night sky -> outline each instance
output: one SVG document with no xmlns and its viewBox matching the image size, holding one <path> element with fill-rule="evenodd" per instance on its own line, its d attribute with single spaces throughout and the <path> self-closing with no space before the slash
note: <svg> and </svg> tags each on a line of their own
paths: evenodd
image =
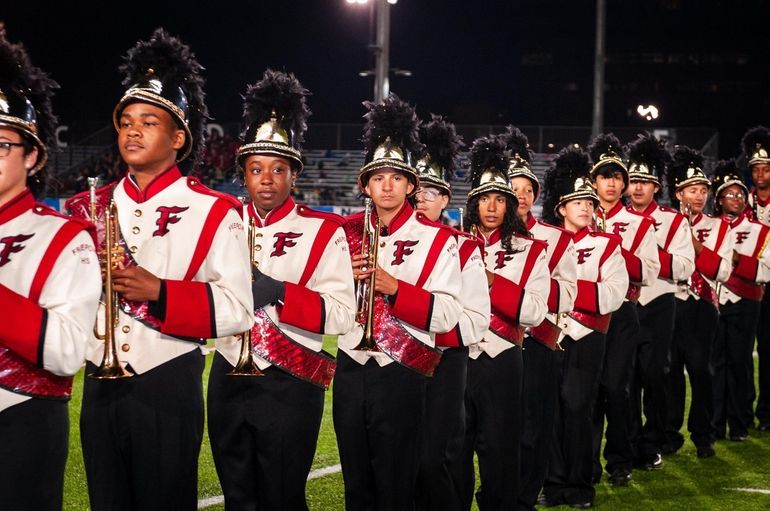
<svg viewBox="0 0 770 511">
<path fill-rule="evenodd" d="M 36 64 L 46 70 L 63 86 L 54 105 L 63 122 L 71 125 L 106 124 L 122 89 L 117 68 L 125 51 L 160 25 L 189 44 L 206 70 L 208 104 L 213 117 L 220 122 L 236 122 L 240 114 L 240 93 L 268 67 L 294 72 L 311 93 L 312 122 L 359 122 L 364 110 L 360 102 L 372 96 L 372 78 L 360 78 L 357 72 L 374 66 L 366 46 L 370 39 L 369 6 L 349 5 L 343 0 L 289 0 L 265 2 L 148 3 L 58 2 L 50 5 L 16 0 L 5 2 L 0 16 L 11 40 L 25 42 Z M 594 42 L 594 1 L 555 2 L 550 0 L 453 2 L 436 0 L 400 0 L 392 9 L 391 66 L 411 70 L 413 77 L 391 77 L 391 90 L 418 106 L 420 116 L 436 111 L 461 124 L 590 125 Z M 770 121 L 770 8 L 767 1 L 607 0 L 607 82 L 605 126 L 648 126 L 632 112 L 638 103 L 656 101 L 661 109 L 660 126 L 699 126 L 717 129 L 731 149 L 745 128 Z M 638 55 L 660 53 L 664 60 L 676 53 L 682 61 L 653 65 L 639 64 Z M 727 64 L 714 61 L 714 55 L 727 55 Z"/>
</svg>

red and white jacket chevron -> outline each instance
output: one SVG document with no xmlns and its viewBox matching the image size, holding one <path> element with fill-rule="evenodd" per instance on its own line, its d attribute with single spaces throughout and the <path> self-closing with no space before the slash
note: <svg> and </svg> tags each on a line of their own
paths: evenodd
<svg viewBox="0 0 770 511">
<path fill-rule="evenodd" d="M 733 239 L 728 235 L 729 224 L 724 220 L 700 213 L 691 221 L 691 229 L 694 237 L 703 244 L 703 249 L 695 259 L 695 270 L 686 281 L 679 282 L 676 294 L 677 299 L 686 300 L 689 296 L 698 299 L 704 299 L 717 306 L 716 283 L 723 283 L 729 278 L 732 268 Z"/>
<path fill-rule="evenodd" d="M 460 302 L 461 280 L 457 241 L 451 228 L 428 220 L 422 213 L 416 211 L 406 202 L 379 236 L 378 263 L 381 268 L 399 281 L 398 290 L 395 296 L 390 298 L 390 313 L 413 338 L 429 347 L 435 347 L 435 334 L 447 332 L 454 328 L 461 316 L 462 306 Z M 350 358 L 363 365 L 372 357 L 382 367 L 395 361 L 384 353 L 352 350 L 359 342 L 362 335 L 362 326 L 356 323 L 351 331 L 339 337 L 338 345 Z M 363 211 L 345 218 L 350 222 L 362 220 Z M 353 232 L 354 237 L 362 234 Z"/>
<path fill-rule="evenodd" d="M 487 270 L 495 274 L 490 291 L 491 311 L 490 326 L 480 343 L 470 347 L 469 356 L 476 360 L 484 351 L 492 358 L 515 345 L 521 345 L 524 328 L 539 325 L 545 318 L 548 308 L 548 300 L 550 289 L 550 275 L 546 250 L 546 243 L 523 236 L 514 236 L 511 241 L 512 253 L 504 249 L 499 228 L 485 239 L 484 259 Z"/>
<path fill-rule="evenodd" d="M 738 261 L 726 282 L 719 289 L 719 303 L 736 302 L 742 299 L 748 299 L 758 301 L 764 297 L 764 285 L 770 278 L 770 227 L 751 219 L 745 214 L 731 221 L 728 236 L 732 238 L 734 252 L 739 254 Z M 730 222 L 728 218 L 723 217 L 723 220 Z"/>
<path fill-rule="evenodd" d="M 116 203 L 122 239 L 134 262 L 162 280 L 165 291 L 165 302 L 157 305 L 164 313 L 158 321 L 150 322 L 139 312 L 147 308 L 120 308 L 115 338 L 121 362 L 130 364 L 134 371 L 141 374 L 200 347 L 207 339 L 234 335 L 249 329 L 253 322 L 253 300 L 250 286 L 251 276 L 245 231 L 241 217 L 240 201 L 230 196 L 208 189 L 195 178 L 183 176 L 175 165 L 159 175 L 142 192 L 130 174 L 117 183 L 100 189 L 98 195 L 110 194 Z M 85 192 L 70 199 L 66 207 L 74 214 L 87 218 L 89 214 L 89 193 Z M 87 358 L 98 365 L 101 361 L 104 343 L 91 336 Z M 103 315 L 100 307 L 99 328 L 103 332 Z"/>
<path fill-rule="evenodd" d="M 336 215 L 315 211 L 288 198 L 283 204 L 275 208 L 264 218 L 260 218 L 250 203 L 246 215 L 254 220 L 256 240 L 254 265 L 264 274 L 285 283 L 285 296 L 282 304 L 268 305 L 264 309 L 272 321 L 291 339 L 316 352 L 322 351 L 323 335 L 336 335 L 346 333 L 353 327 L 355 308 L 354 286 L 347 241 L 342 226 L 344 219 Z M 241 342 L 233 338 L 217 339 L 217 350 L 233 365 L 237 363 Z M 256 364 L 263 369 L 271 365 L 259 357 Z"/>
<path fill-rule="evenodd" d="M 0 308 L 2 315 L 0 322 L 0 411 L 34 397 L 68 399 L 71 393 L 71 376 L 81 368 L 85 355 L 88 337 L 93 327 L 101 288 L 101 273 L 88 223 L 70 219 L 35 201 L 28 189 L 0 207 Z"/>
<path fill-rule="evenodd" d="M 637 212 L 629 207 L 624 207 L 620 201 L 609 211 L 597 210 L 597 216 L 604 220 L 605 232 L 620 236 L 622 240 L 621 252 L 625 260 L 630 283 L 626 298 L 634 302 L 638 301 L 641 287 L 650 285 L 657 279 L 661 266 L 658 255 L 657 244 L 654 231 L 654 221 L 647 216 Z"/>
<path fill-rule="evenodd" d="M 650 285 L 641 288 L 639 303 L 645 305 L 662 295 L 669 293 L 675 293 L 677 289 L 677 282 L 687 279 L 695 269 L 695 257 L 690 226 L 687 217 L 672 208 L 660 206 L 653 200 L 642 213 L 653 220 L 660 264 L 660 271 L 657 279 L 653 280 Z"/>
<path fill-rule="evenodd" d="M 558 326 L 562 329 L 561 338 L 568 336 L 574 340 L 578 340 L 595 331 L 605 333 L 609 323 L 610 315 L 621 306 L 625 298 L 629 283 L 626 261 L 622 254 L 621 238 L 615 235 L 598 232 L 592 232 L 587 227 L 573 234 L 574 251 L 577 267 L 577 294 L 572 313 L 559 313 Z"/>
</svg>

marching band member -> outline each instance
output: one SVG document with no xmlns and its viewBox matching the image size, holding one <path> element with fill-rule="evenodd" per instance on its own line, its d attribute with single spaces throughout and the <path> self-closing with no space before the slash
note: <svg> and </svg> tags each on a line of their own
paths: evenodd
<svg viewBox="0 0 770 511">
<path fill-rule="evenodd" d="M 589 149 L 594 164 L 591 171 L 593 184 L 600 202 L 597 212 L 597 221 L 601 226 L 601 230 L 618 235 L 622 240 L 621 252 L 625 260 L 630 282 L 626 299 L 623 304 L 614 314 L 606 338 L 605 357 L 594 416 L 594 475 L 597 482 L 601 476 L 600 446 L 606 417 L 606 440 L 604 452 L 610 483 L 614 485 L 626 485 L 630 481 L 633 464 L 633 455 L 629 431 L 630 406 L 629 401 L 629 389 L 636 351 L 636 339 L 639 329 L 639 323 L 636 307 L 641 287 L 651 285 L 657 278 L 660 268 L 653 220 L 623 205 L 621 199 L 629 183 L 628 171 L 622 159 L 622 148 L 617 138 L 611 134 L 601 134 L 594 139 Z"/>
<path fill-rule="evenodd" d="M 228 509 L 306 510 L 305 485 L 313 461 L 324 405 L 324 390 L 328 388 L 335 368 L 333 357 L 322 351 L 323 335 L 343 334 L 352 328 L 355 306 L 352 273 L 344 271 L 349 265 L 349 255 L 341 217 L 296 205 L 289 195 L 303 167 L 300 148 L 309 113 L 305 97 L 309 94 L 293 75 L 267 70 L 260 81 L 246 89 L 243 120 L 245 132 L 237 158 L 252 202 L 246 207 L 251 231 L 247 234 L 254 237 L 252 283 L 256 322 L 249 335 L 263 377 L 232 377 L 227 375 L 238 363 L 241 340 L 232 337 L 217 340 L 217 351 L 211 370 L 208 389 L 209 433 L 214 459 Z"/>
<path fill-rule="evenodd" d="M 765 225 L 770 225 L 770 130 L 763 126 L 757 126 L 747 131 L 742 140 L 741 147 L 754 185 L 747 199 L 747 206 L 753 219 Z M 761 302 L 757 330 L 757 346 L 759 375 L 758 379 L 759 387 L 756 408 L 757 430 L 762 431 L 770 431 L 770 293 L 764 296 Z"/>
<path fill-rule="evenodd" d="M 766 249 L 770 238 L 770 227 L 751 219 L 745 207 L 748 191 L 734 160 L 719 161 L 714 170 L 712 188 L 715 204 L 715 212 L 731 225 L 728 236 L 732 238 L 734 250 L 733 257 L 734 268 L 729 278 L 718 288 L 719 310 L 719 327 L 711 357 L 714 374 L 714 413 L 713 422 L 718 438 L 724 438 L 729 425 L 729 440 L 744 441 L 748 435 L 748 428 L 754 423 L 753 408 L 753 350 L 761 301 L 764 294 L 764 284 L 770 275 L 770 251 Z"/>
<path fill-rule="evenodd" d="M 550 280 L 545 243 L 529 238 L 526 227 L 517 214 L 518 202 L 505 174 L 509 163 L 504 155 L 504 143 L 497 137 L 488 137 L 475 140 L 471 150 L 471 189 L 468 195 L 467 223 L 483 237 L 485 242 L 484 257 L 491 304 L 490 326 L 480 343 L 471 346 L 466 395 L 466 424 L 465 443 L 458 465 L 464 509 L 470 509 L 475 485 L 473 454 L 478 456 L 480 484 L 476 499 L 480 509 L 514 510 L 519 491 L 519 456 L 521 428 L 522 346 L 524 328 L 539 325 L 547 314 Z"/>
<path fill-rule="evenodd" d="M 632 416 L 630 430 L 635 464 L 649 470 L 662 466 L 661 450 L 665 443 L 666 409 L 665 379 L 674 326 L 676 283 L 687 279 L 693 272 L 695 258 L 688 218 L 675 210 L 658 204 L 656 200 L 661 191 L 661 177 L 665 178 L 665 170 L 670 157 L 664 142 L 657 140 L 651 133 L 644 133 L 628 146 L 629 170 L 629 197 L 634 210 L 653 219 L 660 269 L 658 277 L 649 285 L 641 288 L 637 309 L 640 327 L 636 342 L 638 347 L 635 362 L 635 371 L 631 381 L 631 408 Z M 646 419 L 643 425 L 642 410 Z"/>
<path fill-rule="evenodd" d="M 563 351 L 557 351 L 557 358 L 560 365 L 558 398 L 546 480 L 539 504 L 549 506 L 565 504 L 575 508 L 592 508 L 595 493 L 593 479 L 593 430 L 591 414 L 597 395 L 604 356 L 605 340 L 612 314 L 621 307 L 629 285 L 629 279 L 622 254 L 621 240 L 617 235 L 592 231 L 591 224 L 599 200 L 591 184 L 588 155 L 581 149 L 568 147 L 561 150 L 545 177 L 544 220 L 552 224 L 559 224 L 572 233 L 577 270 L 577 293 L 572 313 L 558 315 L 558 325 L 561 330 L 559 343 Z"/>
<path fill-rule="evenodd" d="M 89 217 L 91 207 L 100 220 L 112 201 L 116 204 L 122 262 L 112 273 L 112 287 L 120 299 L 115 325 L 103 324 L 100 329 L 114 327 L 114 339 L 127 377 L 110 381 L 85 378 L 81 419 L 81 438 L 92 509 L 196 509 L 198 460 L 203 431 L 204 409 L 202 389 L 203 355 L 201 349 L 207 339 L 236 334 L 249 328 L 253 322 L 249 266 L 239 201 L 208 189 L 196 178 L 183 176 L 177 164 L 194 154 L 201 141 L 207 112 L 203 100 L 201 67 L 185 44 L 158 28 L 148 41 L 142 41 L 129 51 L 124 66 L 126 92 L 115 107 L 113 115 L 120 153 L 128 168 L 127 176 L 93 193 L 77 195 L 67 205 L 78 216 Z M 104 350 L 102 342 L 92 336 L 87 354 L 87 374 L 94 372 Z"/>
<path fill-rule="evenodd" d="M 442 351 L 441 360 L 426 388 L 426 418 L 424 442 L 417 487 L 417 510 L 453 511 L 462 509 L 458 485 L 450 470 L 457 457 L 464 438 L 465 418 L 464 399 L 467 379 L 468 347 L 480 341 L 489 326 L 490 304 L 482 253 L 483 246 L 478 237 L 457 230 L 461 274 L 461 291 L 459 298 L 463 311 L 458 324 L 449 332 L 435 335 L 436 347 Z M 441 116 L 432 115 L 430 122 L 422 123 L 419 130 L 420 140 L 426 147 L 415 165 L 419 175 L 419 188 L 415 195 L 416 209 L 433 222 L 439 222 L 443 211 L 451 198 L 451 181 L 462 140 L 456 133 L 453 125 L 443 120 Z"/>
<path fill-rule="evenodd" d="M 409 205 L 406 198 L 417 190 L 418 181 L 412 158 L 421 148 L 417 134 L 419 123 L 413 108 L 393 94 L 378 105 L 368 101 L 364 137 L 367 150 L 366 163 L 358 173 L 359 188 L 373 201 L 373 211 L 368 218 L 361 213 L 347 217 L 345 225 L 355 279 L 370 286 L 372 300 L 363 299 L 358 311 L 364 324 L 339 338 L 338 366 L 333 393 L 333 415 L 345 487 L 346 509 L 410 509 L 414 506 L 416 478 L 421 454 L 426 383 L 440 361 L 441 353 L 435 347 L 435 334 L 450 331 L 458 323 L 462 310 L 459 300 L 461 277 L 455 237 L 451 228 L 432 222 Z"/>
<path fill-rule="evenodd" d="M 58 85 L 41 70 L 32 65 L 23 45 L 10 43 L 0 25 L 0 311 L 0 437 L 0 493 L 4 510 L 61 510 L 62 506 L 65 467 L 69 442 L 69 420 L 67 402 L 71 398 L 72 376 L 81 368 L 85 355 L 87 338 L 95 320 L 101 285 L 99 266 L 88 224 L 62 216 L 42 204 L 37 204 L 30 188 L 39 180 L 47 159 L 46 142 L 55 141 L 56 120 L 51 110 L 51 98 Z"/>
<path fill-rule="evenodd" d="M 571 233 L 561 228 L 535 219 L 531 212 L 532 206 L 537 199 L 540 191 L 540 183 L 530 168 L 532 157 L 527 138 L 518 128 L 510 126 L 502 136 L 509 156 L 507 177 L 518 202 L 517 214 L 534 238 L 547 243 L 546 255 L 551 276 L 548 300 L 548 314 L 541 324 L 528 330 L 525 334 L 522 353 L 523 361 L 521 457 L 521 488 L 518 500 L 518 509 L 532 510 L 544 483 L 558 391 L 558 369 L 556 353 L 560 330 L 558 326 L 558 315 L 571 311 L 576 293 L 577 269 Z"/>
<path fill-rule="evenodd" d="M 683 445 L 684 439 L 679 432 L 684 420 L 685 396 L 684 368 L 686 367 L 692 392 L 688 421 L 688 427 L 699 458 L 713 457 L 714 428 L 712 422 L 714 405 L 710 354 L 718 326 L 717 283 L 724 283 L 729 276 L 732 266 L 733 242 L 728 234 L 729 224 L 725 221 L 702 213 L 707 198 L 710 182 L 703 172 L 703 158 L 700 153 L 685 146 L 677 146 L 668 173 L 668 187 L 672 203 L 689 216 L 695 254 L 695 270 L 688 280 L 678 283 L 675 325 L 670 357 L 670 370 L 667 376 L 666 389 L 668 407 L 666 433 L 667 441 L 662 454 L 673 454 Z"/>
</svg>

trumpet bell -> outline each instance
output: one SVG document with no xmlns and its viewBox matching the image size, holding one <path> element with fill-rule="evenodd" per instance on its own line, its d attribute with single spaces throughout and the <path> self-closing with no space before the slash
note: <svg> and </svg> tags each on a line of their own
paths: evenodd
<svg viewBox="0 0 770 511">
<path fill-rule="evenodd" d="M 108 364 L 103 362 L 97 370 L 87 376 L 90 378 L 100 380 L 113 380 L 133 377 L 135 374 L 120 364 Z"/>
</svg>

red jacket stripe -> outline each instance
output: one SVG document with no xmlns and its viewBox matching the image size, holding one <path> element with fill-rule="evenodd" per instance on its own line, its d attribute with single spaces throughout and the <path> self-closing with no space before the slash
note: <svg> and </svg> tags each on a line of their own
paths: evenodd
<svg viewBox="0 0 770 511">
<path fill-rule="evenodd" d="M 677 214 L 672 222 L 670 227 L 663 247 L 662 246 L 663 251 L 667 251 L 669 246 L 677 232 L 679 227 L 684 219 L 685 218 L 682 214 Z"/>
<path fill-rule="evenodd" d="M 298 284 L 304 287 L 312 276 L 331 238 L 337 230 L 338 225 L 330 221 L 324 221 L 317 234 L 310 252 L 307 263 Z"/>
<path fill-rule="evenodd" d="M 55 264 L 64 248 L 72 241 L 77 234 L 85 229 L 85 225 L 75 222 L 67 222 L 61 227 L 52 240 L 45 252 L 31 284 L 29 298 L 32 302 L 37 303 L 42 292 L 42 290 Z"/>
<path fill-rule="evenodd" d="M 185 281 L 191 281 L 205 260 L 220 224 L 230 209 L 235 207 L 232 203 L 224 199 L 219 199 L 213 205 L 207 217 L 187 271 L 183 279 Z"/>
<path fill-rule="evenodd" d="M 418 279 L 415 284 L 418 287 L 422 287 L 425 283 L 432 272 L 440 254 L 444 247 L 448 239 L 452 236 L 452 232 L 448 229 L 439 229 L 430 248 L 422 271 Z"/>
</svg>

